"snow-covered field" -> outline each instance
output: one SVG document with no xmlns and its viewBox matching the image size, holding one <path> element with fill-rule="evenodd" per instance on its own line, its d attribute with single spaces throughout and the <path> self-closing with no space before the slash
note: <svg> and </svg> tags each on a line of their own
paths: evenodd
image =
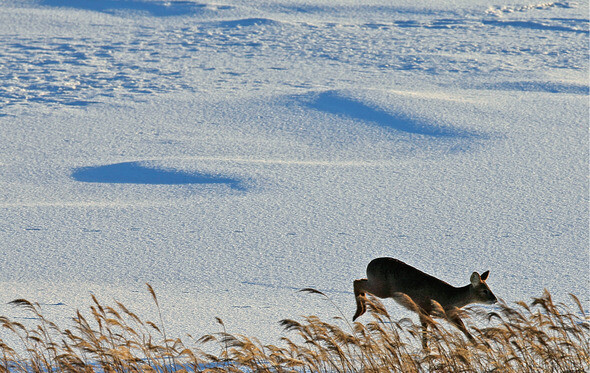
<svg viewBox="0 0 590 373">
<path fill-rule="evenodd" d="M 589 306 L 588 131 L 588 69 L 589 1 L 503 0 L 354 0 L 171 1 L 149 0 L 0 0 L 0 314 L 20 319 L 28 316 L 6 304 L 17 297 L 39 302 L 49 317 L 66 326 L 75 309 L 86 309 L 92 292 L 107 304 L 116 299 L 150 319 L 156 313 L 144 283 L 150 282 L 158 293 L 168 334 L 181 337 L 219 331 L 215 316 L 223 319 L 228 330 L 276 343 L 280 319 L 302 315 L 339 316 L 331 303 L 296 291 L 312 286 L 327 293 L 349 318 L 354 312 L 352 281 L 365 275 L 366 264 L 376 256 L 393 256 L 456 285 L 466 285 L 472 271 L 492 271 L 488 283 L 497 296 L 508 302 L 539 296 L 545 287 L 560 301 L 575 293 Z M 394 316 L 403 310 L 391 301 L 385 303 Z"/>
</svg>

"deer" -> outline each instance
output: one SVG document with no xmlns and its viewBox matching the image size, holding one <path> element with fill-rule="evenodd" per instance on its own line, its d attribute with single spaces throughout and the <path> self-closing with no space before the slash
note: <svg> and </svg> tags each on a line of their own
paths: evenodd
<svg viewBox="0 0 590 373">
<path fill-rule="evenodd" d="M 418 313 L 422 327 L 422 347 L 427 350 L 427 343 L 426 334 L 428 326 L 431 321 L 430 316 L 444 317 L 458 328 L 470 340 L 475 340 L 459 316 L 459 309 L 471 303 L 493 304 L 498 300 L 485 282 L 489 275 L 489 270 L 481 274 L 473 272 L 470 278 L 470 284 L 462 287 L 455 287 L 446 282 L 419 270 L 397 259 L 386 257 L 372 259 L 366 268 L 367 278 L 355 280 L 353 284 L 357 308 L 353 318 L 353 322 L 366 311 L 366 292 L 380 298 L 393 298 L 412 310 Z M 408 296 L 412 302 L 404 301 Z M 440 312 L 441 307 L 444 312 Z"/>
</svg>

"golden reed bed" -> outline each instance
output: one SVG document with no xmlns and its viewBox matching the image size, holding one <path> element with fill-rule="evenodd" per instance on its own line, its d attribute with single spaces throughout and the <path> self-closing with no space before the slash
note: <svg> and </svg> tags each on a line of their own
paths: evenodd
<svg viewBox="0 0 590 373">
<path fill-rule="evenodd" d="M 279 323 L 288 331 L 280 346 L 264 344 L 252 337 L 222 332 L 203 336 L 197 339 L 187 336 L 184 340 L 166 335 L 165 326 L 161 318 L 156 322 L 143 320 L 119 302 L 112 306 L 103 305 L 93 296 L 93 303 L 86 318 L 79 310 L 73 317 L 73 328 L 64 330 L 43 316 L 40 305 L 21 299 L 11 303 L 28 310 L 38 322 L 30 328 L 4 317 L 0 317 L 0 371 L 21 372 L 312 372 L 583 372 L 590 371 L 590 323 L 579 299 L 571 294 L 572 305 L 555 304 L 549 292 L 529 303 L 517 302 L 512 306 L 500 302 L 492 313 L 469 307 L 461 316 L 476 319 L 487 327 L 471 328 L 474 339 L 470 342 L 462 333 L 445 322 L 437 322 L 429 318 L 428 349 L 421 348 L 422 328 L 409 319 L 393 320 L 376 298 L 369 298 L 368 311 L 369 317 L 363 322 L 350 323 L 343 315 L 328 322 L 312 315 L 296 320 L 283 320 Z M 160 306 L 153 288 L 147 285 L 159 313 Z M 401 297 L 398 301 L 408 308 L 413 307 L 410 301 Z M 307 292 L 326 296 L 315 289 L 303 289 Z M 8 345 L 5 340 L 17 340 L 15 347 Z M 219 351 L 216 355 L 206 351 Z"/>
</svg>

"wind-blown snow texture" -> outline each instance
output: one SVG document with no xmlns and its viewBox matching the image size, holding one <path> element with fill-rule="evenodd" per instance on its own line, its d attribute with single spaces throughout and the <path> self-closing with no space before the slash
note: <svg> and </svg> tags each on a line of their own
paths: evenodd
<svg viewBox="0 0 590 373">
<path fill-rule="evenodd" d="M 304 314 L 339 315 L 330 303 L 295 291 L 312 286 L 328 293 L 349 318 L 354 312 L 352 280 L 363 277 L 367 262 L 378 256 L 393 256 L 456 285 L 466 285 L 471 271 L 492 271 L 488 283 L 498 296 L 509 302 L 540 295 L 545 287 L 563 301 L 571 291 L 590 305 L 588 210 L 588 2 L 514 0 L 370 1 L 286 0 L 266 1 L 50 0 L 24 1 L 0 0 L 0 314 L 16 317 L 26 316 L 5 304 L 20 296 L 41 303 L 49 316 L 66 324 L 76 308 L 85 309 L 92 292 L 107 302 L 114 298 L 149 318 L 155 312 L 144 284 L 149 281 L 158 292 L 169 336 L 199 335 L 218 330 L 214 317 L 222 317 L 229 332 L 246 333 L 274 343 L 280 319 Z M 402 308 L 388 301 L 392 314 L 403 315 Z"/>
</svg>

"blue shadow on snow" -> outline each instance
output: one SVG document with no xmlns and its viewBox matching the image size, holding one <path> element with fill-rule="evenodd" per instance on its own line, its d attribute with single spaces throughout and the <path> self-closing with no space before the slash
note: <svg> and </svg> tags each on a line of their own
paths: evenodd
<svg viewBox="0 0 590 373">
<path fill-rule="evenodd" d="M 508 90 L 526 92 L 536 92 L 559 93 L 586 95 L 590 95 L 590 88 L 588 85 L 578 84 L 567 84 L 558 82 L 526 81 L 518 81 L 516 82 L 502 82 L 498 83 L 484 84 L 483 88 L 487 89 L 502 90 Z"/>
<path fill-rule="evenodd" d="M 175 2 L 161 1 L 131 0 L 43 0 L 41 4 L 54 7 L 67 7 L 108 13 L 112 13 L 116 11 L 136 11 L 145 12 L 153 16 L 163 17 L 170 16 L 178 16 L 196 13 L 207 5 L 197 3 L 190 1 L 173 1 Z"/>
<path fill-rule="evenodd" d="M 280 24 L 280 23 L 271 19 L 265 18 L 247 18 L 243 19 L 231 20 L 225 21 L 221 21 L 216 24 L 220 26 L 229 28 L 240 27 L 256 26 L 265 25 L 276 25 Z"/>
<path fill-rule="evenodd" d="M 560 25 L 548 25 L 532 21 L 511 21 L 489 20 L 481 20 L 484 25 L 498 26 L 501 27 L 510 27 L 521 28 L 537 30 L 561 31 L 579 33 L 587 35 L 590 33 L 587 29 L 581 29 L 573 27 Z M 560 20 L 573 21 L 580 21 L 577 19 L 562 19 Z"/>
<path fill-rule="evenodd" d="M 432 126 L 422 122 L 403 115 L 394 115 L 380 109 L 369 106 L 359 101 L 341 95 L 333 91 L 329 91 L 320 94 L 313 102 L 306 104 L 311 108 L 328 113 L 345 116 L 355 120 L 372 122 L 382 127 L 389 128 L 403 132 L 434 137 L 459 138 L 469 137 L 474 135 L 463 131 L 447 128 Z"/>
<path fill-rule="evenodd" d="M 243 189 L 240 184 L 240 181 L 235 179 L 198 173 L 188 173 L 177 171 L 165 170 L 145 167 L 138 162 L 125 162 L 121 163 L 100 166 L 84 167 L 75 169 L 71 175 L 74 180 L 82 182 L 99 183 L 137 184 L 168 185 L 193 184 L 226 184 L 235 189 Z"/>
</svg>

